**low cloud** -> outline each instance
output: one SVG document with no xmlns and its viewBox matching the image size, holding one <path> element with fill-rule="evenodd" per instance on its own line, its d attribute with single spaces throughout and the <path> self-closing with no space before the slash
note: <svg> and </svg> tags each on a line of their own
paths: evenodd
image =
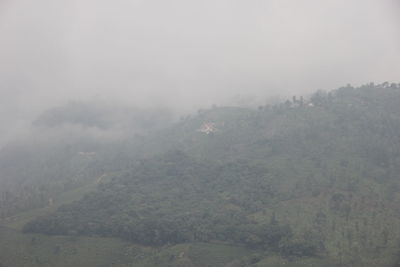
<svg viewBox="0 0 400 267">
<path fill-rule="evenodd" d="M 3 127 L 0 139 L 6 139 L 22 129 L 43 110 L 65 103 L 70 100 L 96 100 L 128 104 L 143 107 L 172 107 L 176 109 L 189 110 L 213 104 L 225 104 L 238 95 L 252 95 L 262 99 L 276 95 L 306 94 L 318 89 L 332 89 L 348 83 L 356 85 L 369 82 L 397 81 L 400 70 L 400 22 L 397 15 L 400 8 L 397 0 L 369 0 L 361 1 L 330 0 L 324 1 L 308 0 L 299 2 L 286 0 L 251 1 L 233 0 L 199 1 L 175 0 L 169 1 L 153 0 L 117 1 L 93 0 L 83 1 L 15 0 L 0 2 L 0 34 L 2 38 L 0 45 L 0 118 Z"/>
</svg>

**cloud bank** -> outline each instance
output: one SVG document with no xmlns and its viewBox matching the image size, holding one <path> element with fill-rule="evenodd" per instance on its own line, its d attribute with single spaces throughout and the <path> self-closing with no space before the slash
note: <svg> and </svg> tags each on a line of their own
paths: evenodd
<svg viewBox="0 0 400 267">
<path fill-rule="evenodd" d="M 334 0 L 319 1 L 267 0 L 172 0 L 168 1 L 154 0 L 123 0 L 107 1 L 103 0 L 67 1 L 35 0 L 2 0 L 0 4 L 0 121 L 4 126 L 0 135 L 12 135 L 13 130 L 26 124 L 40 111 L 70 100 L 94 100 L 122 102 L 142 107 L 165 106 L 187 109 L 226 102 L 236 95 L 254 95 L 262 98 L 279 94 L 303 94 L 319 89 L 331 89 L 350 83 L 357 85 L 369 82 L 398 81 L 400 70 L 400 21 L 398 17 L 400 6 L 397 0 L 374 0 L 356 1 Z"/>
</svg>

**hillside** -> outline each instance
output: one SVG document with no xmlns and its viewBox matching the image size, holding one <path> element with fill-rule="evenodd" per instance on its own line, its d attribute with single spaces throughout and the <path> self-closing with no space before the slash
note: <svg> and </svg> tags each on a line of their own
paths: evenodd
<svg viewBox="0 0 400 267">
<path fill-rule="evenodd" d="M 242 254 L 220 263 L 212 256 L 207 264 L 211 266 L 278 266 L 288 264 L 298 266 L 398 266 L 400 250 L 400 178 L 400 87 L 396 84 L 369 84 L 358 88 L 349 86 L 328 92 L 317 92 L 309 98 L 295 97 L 281 104 L 254 109 L 233 107 L 213 107 L 169 125 L 149 129 L 148 134 L 133 134 L 107 141 L 98 138 L 85 152 L 96 151 L 96 155 L 82 158 L 78 154 L 82 145 L 77 145 L 73 153 L 77 167 L 70 167 L 71 173 L 64 171 L 66 161 L 61 158 L 51 157 L 59 168 L 47 167 L 46 171 L 60 172 L 59 182 L 63 184 L 78 173 L 86 179 L 78 179 L 72 188 L 50 189 L 51 193 L 71 190 L 93 183 L 98 185 L 57 208 L 39 216 L 35 216 L 24 226 L 24 233 L 99 238 L 118 238 L 130 243 L 155 248 L 160 259 L 174 247 L 202 244 L 202 248 L 217 246 L 240 249 Z M 195 257 L 181 257 L 191 262 L 184 264 L 174 255 L 167 266 L 203 266 L 194 262 Z M 42 128 L 45 120 L 52 122 L 47 127 L 55 127 L 51 115 L 45 115 L 38 122 Z M 65 152 L 65 147 L 47 149 L 57 156 Z M 3 153 L 0 166 L 8 166 L 9 154 Z M 149 259 L 136 266 L 151 266 L 157 262 Z M 104 174 L 109 178 L 97 183 L 96 179 Z M 57 110 L 56 115 L 64 118 L 61 111 Z M 32 170 L 38 166 L 37 162 L 32 162 Z M 202 258 L 213 253 L 209 250 Z"/>
<path fill-rule="evenodd" d="M 169 111 L 160 109 L 150 110 L 143 110 L 126 107 L 116 107 L 99 103 L 72 102 L 63 106 L 47 110 L 34 121 L 29 132 L 23 136 L 19 136 L 0 150 L 0 219 L 9 217 L 21 212 L 32 209 L 45 207 L 55 200 L 59 194 L 93 183 L 101 176 L 105 174 L 127 168 L 133 158 L 139 157 L 138 149 L 130 149 L 125 152 L 123 148 L 129 143 L 129 147 L 136 146 L 140 141 L 140 137 L 144 135 L 148 136 L 172 124 L 172 116 Z"/>
</svg>

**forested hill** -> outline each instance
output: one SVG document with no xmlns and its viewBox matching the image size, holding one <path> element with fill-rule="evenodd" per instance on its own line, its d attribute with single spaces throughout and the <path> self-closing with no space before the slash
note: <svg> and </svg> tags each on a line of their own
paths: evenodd
<svg viewBox="0 0 400 267">
<path fill-rule="evenodd" d="M 33 220 L 25 226 L 25 231 L 67 235 L 94 235 L 118 237 L 137 243 L 156 246 L 186 242 L 221 242 L 246 246 L 251 249 L 280 253 L 283 257 L 324 257 L 352 266 L 381 262 L 381 266 L 395 266 L 400 248 L 400 178 L 400 87 L 396 84 L 369 84 L 358 88 L 349 86 L 329 92 L 317 92 L 308 99 L 296 97 L 278 105 L 260 107 L 255 109 L 216 107 L 185 118 L 155 135 L 140 138 L 140 142 L 131 142 L 119 147 L 119 156 L 109 160 L 108 165 L 122 166 L 118 161 L 129 162 L 107 182 L 101 183 L 96 191 L 71 204 L 60 207 L 57 211 Z"/>
</svg>

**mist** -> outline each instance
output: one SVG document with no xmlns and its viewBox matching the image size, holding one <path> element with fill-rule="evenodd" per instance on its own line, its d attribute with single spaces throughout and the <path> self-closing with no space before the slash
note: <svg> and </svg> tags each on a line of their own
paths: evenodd
<svg viewBox="0 0 400 267">
<path fill-rule="evenodd" d="M 100 101 L 148 108 L 157 107 L 188 111 L 213 104 L 232 104 L 236 96 L 252 96 L 261 102 L 269 97 L 279 95 L 306 94 L 321 89 L 329 90 L 349 83 L 357 85 L 369 82 L 397 81 L 400 70 L 400 22 L 398 16 L 400 5 L 396 0 L 345 1 L 341 0 L 315 1 L 262 0 L 244 1 L 233 0 L 203 1 L 174 0 L 170 1 L 123 1 L 98 1 L 2 0 L 0 5 L 0 121 L 2 128 L 0 135 L 0 144 L 24 129 L 42 111 L 73 100 L 91 101 L 96 98 Z"/>
</svg>

